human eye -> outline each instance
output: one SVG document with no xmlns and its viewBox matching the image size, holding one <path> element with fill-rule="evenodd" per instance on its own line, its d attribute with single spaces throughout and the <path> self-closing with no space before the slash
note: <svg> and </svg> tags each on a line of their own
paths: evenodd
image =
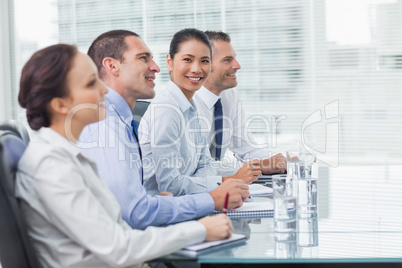
<svg viewBox="0 0 402 268">
<path fill-rule="evenodd" d="M 87 85 L 87 87 L 94 87 L 96 83 L 96 79 L 94 79 L 90 81 Z"/>
<path fill-rule="evenodd" d="M 210 60 L 209 59 L 205 59 L 201 61 L 204 63 L 210 63 Z"/>
<path fill-rule="evenodd" d="M 190 62 L 191 62 L 191 59 L 189 58 L 183 58 L 183 61 Z"/>
</svg>

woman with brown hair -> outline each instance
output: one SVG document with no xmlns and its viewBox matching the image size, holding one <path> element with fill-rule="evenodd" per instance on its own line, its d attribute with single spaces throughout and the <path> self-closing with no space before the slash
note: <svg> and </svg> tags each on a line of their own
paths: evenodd
<svg viewBox="0 0 402 268">
<path fill-rule="evenodd" d="M 32 129 L 37 131 L 37 138 L 30 142 L 19 163 L 16 182 L 16 195 L 21 201 L 21 208 L 28 225 L 28 233 L 38 254 L 38 258 L 44 267 L 122 267 L 133 266 L 179 249 L 188 245 L 207 240 L 217 240 L 229 237 L 232 230 L 230 220 L 224 215 L 217 217 L 206 217 L 198 221 L 191 221 L 163 228 L 150 227 L 144 230 L 134 230 L 121 219 L 121 210 L 114 196 L 98 175 L 96 165 L 81 152 L 75 143 L 84 127 L 105 118 L 104 94 L 108 91 L 100 80 L 95 65 L 87 55 L 79 52 L 74 46 L 60 44 L 45 48 L 35 53 L 23 68 L 20 83 L 19 102 L 26 110 L 28 122 Z"/>
</svg>

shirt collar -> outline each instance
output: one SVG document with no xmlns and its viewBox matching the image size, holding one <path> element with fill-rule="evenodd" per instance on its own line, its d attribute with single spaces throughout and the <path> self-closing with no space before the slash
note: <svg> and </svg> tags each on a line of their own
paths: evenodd
<svg viewBox="0 0 402 268">
<path fill-rule="evenodd" d="M 204 102 L 205 106 L 209 109 L 212 109 L 220 97 L 216 95 L 209 90 L 203 86 L 198 91 L 196 94 L 198 94 L 202 102 Z"/>
<path fill-rule="evenodd" d="M 133 118 L 132 112 L 127 102 L 121 95 L 111 88 L 107 87 L 108 88 L 108 92 L 105 96 L 105 100 L 107 108 L 107 110 L 111 111 L 115 111 L 123 122 L 124 122 L 129 126 L 131 126 L 131 122 Z"/>
<path fill-rule="evenodd" d="M 82 153 L 81 152 L 80 148 L 75 144 L 71 142 L 61 135 L 52 129 L 47 127 L 42 127 L 37 132 L 39 137 L 43 140 L 52 145 L 56 147 L 62 147 L 62 148 L 70 153 L 75 156 L 77 156 Z"/>
<path fill-rule="evenodd" d="M 167 91 L 170 93 L 170 97 L 176 101 L 179 107 L 183 113 L 185 112 L 191 108 L 196 111 L 195 106 L 193 101 L 192 99 L 190 103 L 184 94 L 181 90 L 175 83 L 170 80 L 168 83 L 167 87 Z"/>
</svg>

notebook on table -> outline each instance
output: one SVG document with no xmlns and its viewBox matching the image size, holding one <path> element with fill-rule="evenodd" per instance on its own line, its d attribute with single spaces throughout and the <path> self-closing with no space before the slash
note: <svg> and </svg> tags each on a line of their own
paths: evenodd
<svg viewBox="0 0 402 268">
<path fill-rule="evenodd" d="M 276 175 L 280 175 L 287 174 L 286 172 L 282 174 L 275 174 L 265 175 L 263 174 L 259 175 L 258 179 L 254 182 L 258 183 L 260 183 L 271 182 L 272 184 L 272 176 Z"/>
<path fill-rule="evenodd" d="M 231 218 L 262 218 L 273 217 L 274 208 L 273 201 L 268 199 L 266 201 L 262 202 L 244 202 L 242 207 L 236 209 L 228 210 L 227 212 L 227 216 Z M 216 211 L 211 214 L 212 215 L 216 215 L 222 213 L 221 211 Z"/>
<path fill-rule="evenodd" d="M 255 183 L 259 183 L 272 182 L 272 176 L 274 175 L 267 175 L 261 174 L 255 182 Z"/>
<path fill-rule="evenodd" d="M 273 194 L 273 189 L 270 187 L 264 186 L 260 184 L 250 184 L 249 187 L 250 196 L 272 196 Z"/>
<path fill-rule="evenodd" d="M 241 244 L 245 244 L 246 236 L 242 234 L 232 234 L 230 238 L 222 240 L 209 242 L 202 242 L 194 245 L 188 246 L 174 253 L 174 254 L 195 257 L 201 254 L 204 254 L 209 252 L 218 250 L 222 249 L 226 249 L 230 247 L 237 246 Z"/>
</svg>

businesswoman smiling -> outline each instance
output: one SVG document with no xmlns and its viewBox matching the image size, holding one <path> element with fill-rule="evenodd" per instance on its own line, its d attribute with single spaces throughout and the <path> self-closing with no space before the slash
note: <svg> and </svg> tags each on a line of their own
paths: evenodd
<svg viewBox="0 0 402 268">
<path fill-rule="evenodd" d="M 107 90 L 100 80 L 95 65 L 89 57 L 77 51 L 74 46 L 60 44 L 45 48 L 35 53 L 23 68 L 20 83 L 19 104 L 26 109 L 28 122 L 32 129 L 37 131 L 37 139 L 31 141 L 19 162 L 16 183 L 16 195 L 21 201 L 21 209 L 28 224 L 28 232 L 43 267 L 123 267 L 139 265 L 143 262 L 174 251 L 188 245 L 206 240 L 216 240 L 228 237 L 232 229 L 231 224 L 226 216 L 204 218 L 198 221 L 191 221 L 164 228 L 149 227 L 145 230 L 133 230 L 121 217 L 121 212 L 118 202 L 98 175 L 95 164 L 83 154 L 74 144 L 84 127 L 88 124 L 102 120 L 105 116 L 104 96 Z"/>
<path fill-rule="evenodd" d="M 206 34 L 198 29 L 188 28 L 177 32 L 173 37 L 167 57 L 167 65 L 170 72 L 170 80 L 165 90 L 154 99 L 141 120 L 139 133 L 141 146 L 143 153 L 145 180 L 144 184 L 150 194 L 156 194 L 162 191 L 167 191 L 176 196 L 204 192 L 210 192 L 226 179 L 218 175 L 209 152 L 206 142 L 201 133 L 198 115 L 192 98 L 196 91 L 199 90 L 208 77 L 211 71 L 211 45 Z M 249 188 L 241 181 L 236 179 L 234 183 L 240 183 L 245 189 Z"/>
</svg>

